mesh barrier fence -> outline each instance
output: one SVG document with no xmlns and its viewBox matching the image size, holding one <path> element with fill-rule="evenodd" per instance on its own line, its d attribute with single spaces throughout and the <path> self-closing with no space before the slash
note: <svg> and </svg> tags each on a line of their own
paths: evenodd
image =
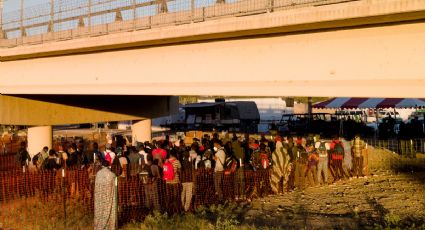
<svg viewBox="0 0 425 230">
<path fill-rule="evenodd" d="M 0 172 L 0 222 L 0 229 L 72 228 L 79 229 L 94 229 L 94 202 L 95 172 L 100 169 L 91 166 L 83 169 L 72 169 L 52 171 L 43 171 L 27 169 Z M 217 179 L 212 170 L 201 169 L 189 171 L 182 171 L 181 175 L 190 174 L 194 180 L 181 183 L 166 183 L 161 179 L 153 181 L 146 181 L 140 176 L 118 177 L 117 183 L 118 197 L 117 207 L 118 213 L 118 222 L 120 226 L 132 220 L 141 220 L 154 210 L 175 214 L 193 210 L 197 207 L 221 203 L 227 200 L 233 200 L 240 193 L 251 199 L 269 194 L 271 190 L 270 185 L 270 175 L 268 170 L 252 171 L 243 171 L 244 178 L 243 189 L 239 191 L 236 187 L 241 186 L 237 182 L 235 174 L 226 175 L 221 174 L 219 178 L 222 182 L 222 199 L 218 198 L 214 184 Z"/>
</svg>

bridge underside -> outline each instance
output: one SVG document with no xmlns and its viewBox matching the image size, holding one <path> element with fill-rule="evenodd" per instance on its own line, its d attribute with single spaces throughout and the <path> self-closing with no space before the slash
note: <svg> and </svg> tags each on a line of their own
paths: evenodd
<svg viewBox="0 0 425 230">
<path fill-rule="evenodd" d="M 119 96 L 67 95 L 36 95 L 16 96 L 0 95 L 0 107 L 2 111 L 0 114 L 0 124 L 27 125 L 36 126 L 53 125 L 72 124 L 128 120 L 139 120 L 146 119 L 168 115 L 178 111 L 178 102 L 177 97 L 161 96 Z"/>
<path fill-rule="evenodd" d="M 0 62 L 0 93 L 9 95 L 38 94 L 65 95 L 69 94 L 86 95 L 214 95 L 257 96 L 346 96 L 369 97 L 424 97 L 425 86 L 425 21 L 414 21 L 403 23 L 297 33 L 287 33 L 208 41 L 133 48 L 108 51 L 39 58 L 4 62 Z M 142 106 L 148 110 L 150 106 Z"/>
</svg>

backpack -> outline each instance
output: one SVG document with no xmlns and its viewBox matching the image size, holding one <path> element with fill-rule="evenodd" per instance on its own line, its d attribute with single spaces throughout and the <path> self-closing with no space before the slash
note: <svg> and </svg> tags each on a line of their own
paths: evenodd
<svg viewBox="0 0 425 230">
<path fill-rule="evenodd" d="M 328 156 L 326 147 L 325 142 L 320 142 L 320 145 L 318 149 L 319 155 L 319 157 L 326 157 Z"/>
<path fill-rule="evenodd" d="M 45 170 L 49 170 L 49 158 L 45 159 L 41 164 L 41 165 L 40 169 Z"/>
<path fill-rule="evenodd" d="M 261 166 L 263 169 L 267 169 L 269 166 L 270 162 L 268 154 L 264 153 L 260 153 L 261 165 Z"/>
<path fill-rule="evenodd" d="M 19 163 L 22 165 L 20 166 L 24 166 L 26 163 L 27 158 L 28 160 L 28 153 L 25 149 L 21 149 L 18 153 L 18 157 Z M 30 158 L 29 160 L 31 160 Z"/>
<path fill-rule="evenodd" d="M 337 155 L 342 155 L 340 156 L 344 155 L 344 149 L 341 143 L 342 142 L 334 142 L 335 144 L 333 149 L 333 153 Z"/>
<path fill-rule="evenodd" d="M 32 164 L 35 166 L 37 166 L 38 160 L 41 154 L 41 152 L 37 153 L 32 159 Z"/>
<path fill-rule="evenodd" d="M 122 170 L 121 164 L 119 158 L 122 156 L 119 156 L 115 157 L 111 165 L 111 171 L 115 173 L 115 175 L 119 176 L 120 175 L 123 173 L 123 168 Z"/>
<path fill-rule="evenodd" d="M 108 162 L 108 165 L 111 165 L 112 158 L 109 152 L 105 152 L 105 154 L 104 161 Z"/>
<path fill-rule="evenodd" d="M 229 175 L 235 172 L 237 167 L 237 161 L 236 161 L 231 157 L 227 157 L 229 158 L 226 158 L 224 166 L 225 168 L 224 173 L 225 175 Z"/>
<path fill-rule="evenodd" d="M 173 160 L 174 161 L 168 160 L 163 164 L 163 179 L 166 181 L 170 181 L 174 180 L 175 177 L 174 172 L 174 168 L 172 163 L 175 161 Z"/>
</svg>

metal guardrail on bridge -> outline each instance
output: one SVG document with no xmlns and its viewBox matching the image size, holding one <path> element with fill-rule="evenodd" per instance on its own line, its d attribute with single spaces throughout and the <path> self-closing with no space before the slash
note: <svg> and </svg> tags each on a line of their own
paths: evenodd
<svg viewBox="0 0 425 230">
<path fill-rule="evenodd" d="M 21 45 L 39 44 L 47 42 L 73 39 L 77 38 L 104 35 L 113 33 L 140 30 L 167 25 L 175 25 L 193 23 L 219 18 L 235 16 L 242 16 L 296 8 L 351 2 L 360 0 L 230 0 L 122 0 L 51 0 L 49 4 L 43 4 L 10 12 L 4 13 L 0 25 L 0 47 L 13 47 Z"/>
</svg>

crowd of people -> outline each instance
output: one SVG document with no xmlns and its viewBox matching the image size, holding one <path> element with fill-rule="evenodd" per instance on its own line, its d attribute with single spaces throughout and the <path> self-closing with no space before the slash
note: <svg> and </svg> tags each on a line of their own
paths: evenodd
<svg viewBox="0 0 425 230">
<path fill-rule="evenodd" d="M 187 146 L 184 140 L 170 141 L 168 135 L 164 140 L 141 143 L 132 146 L 123 139 L 106 144 L 104 149 L 100 149 L 98 143 L 93 143 L 90 150 L 83 151 L 84 147 L 81 143 L 71 143 L 65 146 L 59 144 L 56 151 L 45 147 L 31 159 L 23 142 L 17 156 L 17 161 L 24 169 L 31 161 L 33 166 L 39 170 L 55 171 L 64 168 L 88 169 L 94 174 L 102 168 L 107 167 L 118 176 L 120 180 L 135 178 L 143 185 L 145 203 L 146 207 L 159 209 L 163 199 L 158 191 L 164 185 L 166 205 L 175 210 L 181 209 L 188 211 L 192 204 L 195 193 L 199 190 L 199 186 L 209 184 L 203 181 L 203 174 L 210 172 L 213 192 L 212 196 L 219 202 L 229 198 L 227 195 L 229 187 L 223 185 L 231 180 L 232 199 L 250 201 L 256 192 L 264 191 L 268 194 L 281 194 L 295 190 L 301 190 L 311 186 L 325 185 L 354 177 L 361 177 L 366 175 L 367 144 L 357 135 L 354 139 L 349 141 L 337 136 L 329 140 L 322 139 L 317 135 L 286 137 L 278 135 L 268 140 L 264 135 L 259 138 L 255 138 L 247 134 L 240 136 L 235 134 L 231 137 L 227 134 L 221 137 L 216 133 L 211 136 L 206 134 L 200 139 L 193 138 L 193 143 Z M 256 183 L 255 188 L 249 190 L 247 182 L 254 175 L 261 175 L 261 183 Z"/>
</svg>

